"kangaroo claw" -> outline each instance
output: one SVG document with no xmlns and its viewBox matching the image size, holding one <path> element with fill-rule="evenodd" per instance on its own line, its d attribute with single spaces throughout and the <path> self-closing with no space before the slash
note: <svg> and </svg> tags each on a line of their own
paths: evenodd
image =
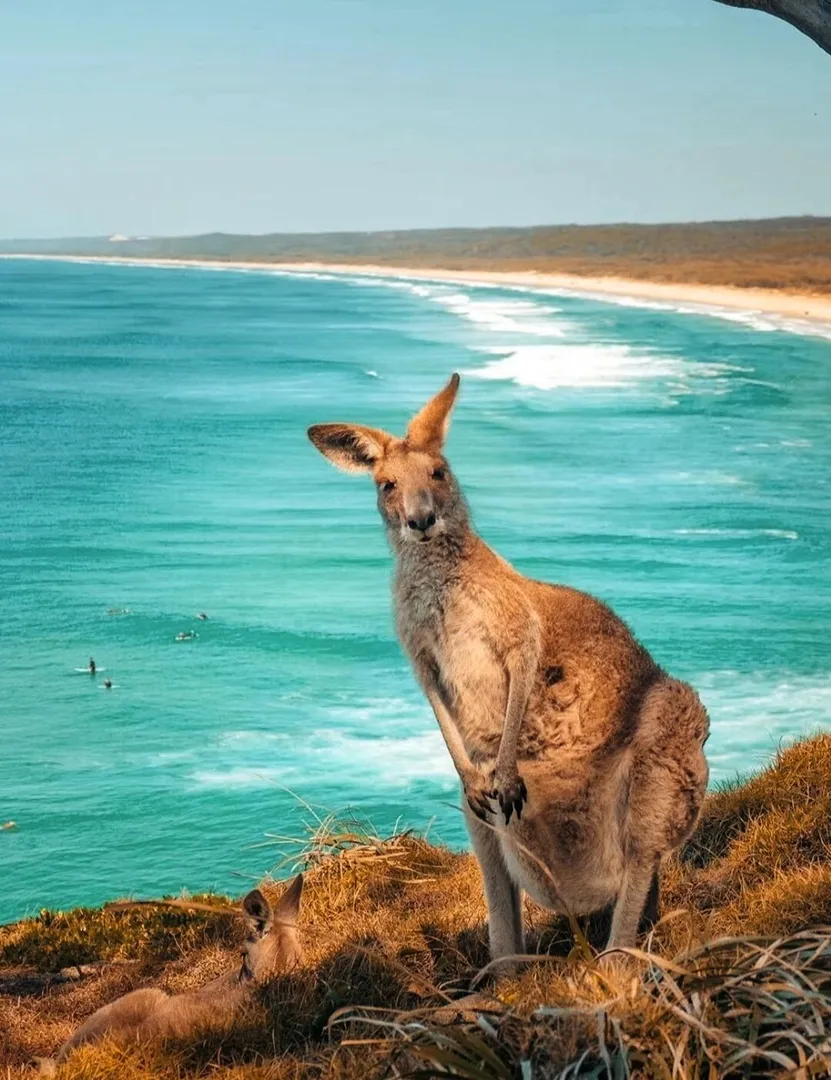
<svg viewBox="0 0 831 1080">
<path fill-rule="evenodd" d="M 527 798 L 527 791 L 525 783 L 517 772 L 511 779 L 495 777 L 493 797 L 497 799 L 501 810 L 504 816 L 506 825 L 508 825 L 514 812 L 516 812 L 517 820 L 521 820 L 522 810 Z"/>
<path fill-rule="evenodd" d="M 483 778 L 477 777 L 464 784 L 464 791 L 468 804 L 475 815 L 486 822 L 493 813 L 493 806 L 491 800 L 493 796 Z"/>
</svg>

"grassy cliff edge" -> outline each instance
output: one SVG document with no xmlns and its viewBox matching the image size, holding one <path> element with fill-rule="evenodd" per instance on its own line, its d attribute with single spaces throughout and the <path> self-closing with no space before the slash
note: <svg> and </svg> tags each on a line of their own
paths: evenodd
<svg viewBox="0 0 831 1080">
<path fill-rule="evenodd" d="M 305 854 L 308 869 L 301 923 L 307 955 L 302 968 L 265 987 L 253 1008 L 229 1030 L 208 1030 L 187 1044 L 121 1048 L 106 1044 L 77 1051 L 59 1074 L 77 1080 L 219 1077 L 236 1080 L 278 1080 L 299 1077 L 461 1076 L 480 1080 L 515 1077 L 613 1077 L 814 1076 L 831 1074 L 831 734 L 821 734 L 784 749 L 764 772 L 709 795 L 699 828 L 683 854 L 663 869 L 662 921 L 636 954 L 611 967 L 597 963 L 581 924 L 578 930 L 527 902 L 530 959 L 510 978 L 485 972 L 471 1001 L 455 1006 L 487 962 L 484 901 L 475 860 L 409 835 L 380 839 L 326 827 Z M 31 1075 L 30 1060 L 51 1054 L 78 1023 L 98 1006 L 137 986 L 153 984 L 174 992 L 200 985 L 236 964 L 241 929 L 233 902 L 223 897 L 197 897 L 169 906 L 128 905 L 54 913 L 0 928 L 0 1066 L 5 1080 Z"/>
</svg>

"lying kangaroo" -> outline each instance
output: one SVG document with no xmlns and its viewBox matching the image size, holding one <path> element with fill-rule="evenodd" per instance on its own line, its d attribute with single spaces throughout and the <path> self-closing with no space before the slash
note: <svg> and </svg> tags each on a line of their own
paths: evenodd
<svg viewBox="0 0 831 1080">
<path fill-rule="evenodd" d="M 242 964 L 238 971 L 226 973 L 200 989 L 171 996 L 156 987 L 136 990 L 102 1007 L 89 1017 L 61 1048 L 55 1059 L 41 1059 L 41 1073 L 49 1075 L 78 1046 L 108 1038 L 120 1042 L 142 1042 L 161 1037 L 187 1038 L 206 1028 L 231 1021 L 250 999 L 256 986 L 278 972 L 295 966 L 300 961 L 301 951 L 296 924 L 303 882 L 299 874 L 284 893 L 274 911 L 258 888 L 245 895 L 242 905 L 249 932 L 242 949 Z"/>
<path fill-rule="evenodd" d="M 349 472 L 370 472 L 375 482 L 379 509 L 397 562 L 394 591 L 398 633 L 437 720 L 465 792 L 467 824 L 483 877 L 489 913 L 490 948 L 493 959 L 524 952 L 520 889 L 545 907 L 584 915 L 614 904 L 608 948 L 632 946 L 648 899 L 657 910 L 657 872 L 661 859 L 691 836 L 709 780 L 703 749 L 709 718 L 692 688 L 665 674 L 611 610 L 586 593 L 525 578 L 485 544 L 472 529 L 466 503 L 442 451 L 460 380 L 455 373 L 447 386 L 414 417 L 403 440 L 377 429 L 341 423 L 311 426 L 309 439 L 332 463 Z M 498 827 L 494 799 L 501 807 L 505 824 Z"/>
</svg>

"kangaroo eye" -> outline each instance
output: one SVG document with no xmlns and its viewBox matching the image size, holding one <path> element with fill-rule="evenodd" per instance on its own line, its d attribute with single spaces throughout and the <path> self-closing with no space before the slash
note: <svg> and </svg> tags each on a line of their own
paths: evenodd
<svg viewBox="0 0 831 1080">
<path fill-rule="evenodd" d="M 439 467 L 434 469 L 432 473 L 432 478 L 437 481 L 441 481 L 445 479 L 446 473 L 446 469 Z"/>
<path fill-rule="evenodd" d="M 388 480 L 383 482 L 381 486 L 384 493 L 389 493 L 394 489 L 396 485 L 394 481 Z"/>
</svg>

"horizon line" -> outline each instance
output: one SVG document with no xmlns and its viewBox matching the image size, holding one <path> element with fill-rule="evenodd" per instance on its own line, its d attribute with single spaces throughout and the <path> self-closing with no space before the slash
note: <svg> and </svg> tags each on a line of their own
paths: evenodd
<svg viewBox="0 0 831 1080">
<path fill-rule="evenodd" d="M 625 220 L 584 223 L 568 222 L 527 225 L 441 225 L 425 227 L 398 227 L 367 229 L 287 230 L 271 230 L 260 232 L 242 232 L 217 229 L 184 233 L 146 233 L 126 234 L 116 230 L 107 233 L 39 236 L 0 236 L 0 243 L 102 241 L 121 243 L 141 241 L 190 239 L 213 236 L 234 237 L 300 237 L 408 235 L 449 232 L 460 233 L 489 232 L 530 232 L 538 230 L 578 230 L 624 228 L 652 229 L 735 224 L 759 224 L 785 222 L 806 222 L 831 223 L 831 211 L 826 215 L 797 213 L 762 217 L 691 218 L 672 221 L 652 222 Z"/>
</svg>

